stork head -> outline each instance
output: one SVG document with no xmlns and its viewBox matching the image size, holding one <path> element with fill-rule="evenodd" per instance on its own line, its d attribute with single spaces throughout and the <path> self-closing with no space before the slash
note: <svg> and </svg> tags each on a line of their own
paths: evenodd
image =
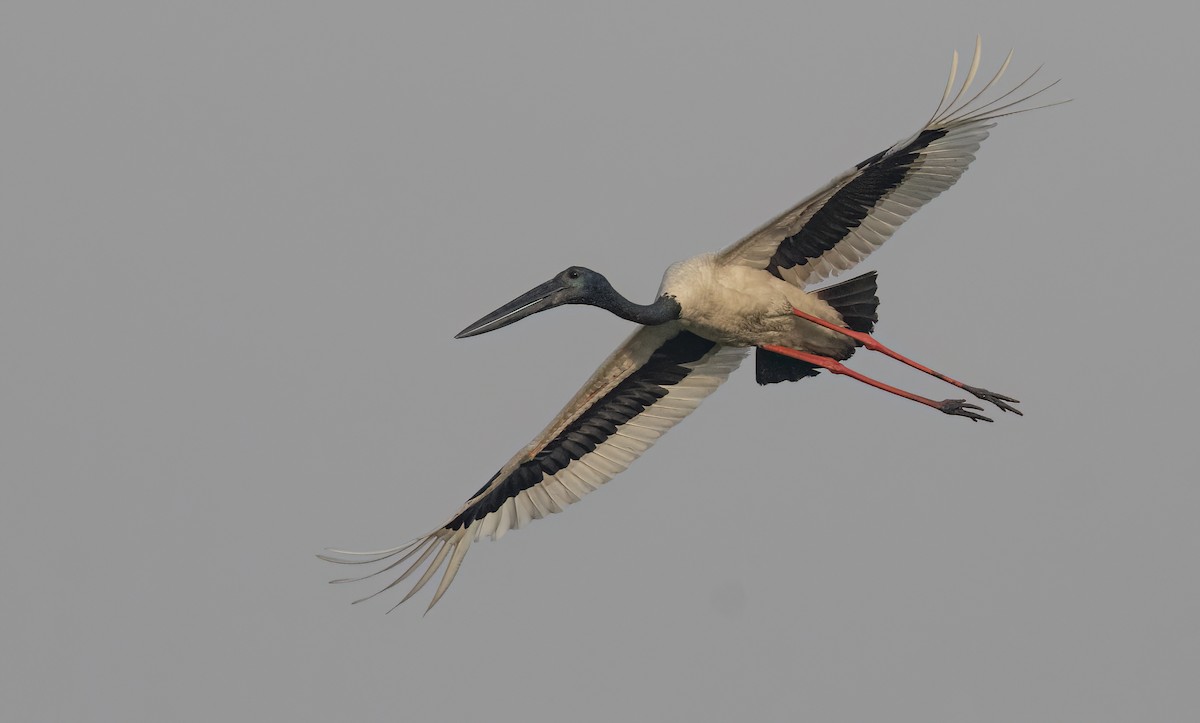
<svg viewBox="0 0 1200 723">
<path fill-rule="evenodd" d="M 457 334 L 455 338 L 464 338 L 489 332 L 501 328 L 533 314 L 564 304 L 587 304 L 609 308 L 619 296 L 605 277 L 597 272 L 578 266 L 571 266 L 552 278 L 481 318 Z"/>
</svg>

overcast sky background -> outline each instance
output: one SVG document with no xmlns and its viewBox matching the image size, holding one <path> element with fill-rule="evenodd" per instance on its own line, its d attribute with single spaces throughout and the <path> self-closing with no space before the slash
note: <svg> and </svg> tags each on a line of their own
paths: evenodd
<svg viewBox="0 0 1200 723">
<path fill-rule="evenodd" d="M 549 3 L 16 3 L 0 8 L 0 649 L 0 698 L 5 720 L 448 720 L 1181 721 L 1200 717 L 1200 485 L 1196 459 L 1196 73 L 1195 10 L 1148 1 L 1117 10 L 1023 0 L 1012 2 L 686 4 L 596 3 L 590 11 Z M 602 271 L 631 299 L 649 302 L 669 262 L 726 245 L 851 165 L 917 129 L 938 102 L 953 48 L 969 54 L 976 32 L 984 35 L 984 76 L 1014 47 L 1013 82 L 1041 63 L 1070 105 L 1003 120 L 962 182 L 921 212 L 859 270 L 880 270 L 880 340 L 961 379 L 1021 398 L 1026 415 L 972 425 L 832 376 L 759 389 L 750 364 L 617 480 L 566 512 L 473 550 L 447 597 L 425 618 L 426 594 L 385 616 L 398 594 L 350 607 L 374 585 L 326 586 L 346 571 L 313 558 L 323 547 L 388 548 L 436 526 L 543 425 L 629 330 L 628 322 L 573 306 L 473 340 L 451 339 L 466 324 L 574 262 Z M 862 352 L 854 368 L 940 399 L 955 390 Z"/>
</svg>

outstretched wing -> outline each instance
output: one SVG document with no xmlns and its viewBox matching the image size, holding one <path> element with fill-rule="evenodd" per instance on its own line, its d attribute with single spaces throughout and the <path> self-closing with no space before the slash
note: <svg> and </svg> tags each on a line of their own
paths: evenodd
<svg viewBox="0 0 1200 723">
<path fill-rule="evenodd" d="M 428 608 L 436 604 L 454 578 L 472 541 L 487 535 L 497 540 L 509 530 L 563 509 L 620 473 L 668 430 L 696 408 L 737 367 L 747 350 L 725 347 L 681 329 L 676 321 L 664 325 L 640 328 L 607 359 L 549 426 L 505 465 L 441 527 L 401 547 L 370 553 L 334 552 L 362 557 L 356 560 L 321 555 L 328 561 L 352 564 L 374 563 L 399 557 L 368 576 L 334 582 L 358 581 L 408 564 L 401 574 L 379 593 L 396 586 L 424 566 L 424 571 L 401 603 L 425 586 L 445 563 L 446 568 Z"/>
<path fill-rule="evenodd" d="M 931 120 L 914 135 L 869 158 L 832 180 L 828 185 L 718 254 L 722 262 L 761 268 L 801 288 L 852 267 L 885 242 L 897 228 L 918 209 L 955 183 L 974 159 L 974 154 L 997 118 L 1031 109 L 1017 106 L 1051 87 L 1054 83 L 1010 102 L 1006 100 L 1029 82 L 1033 74 L 1004 94 L 985 103 L 983 96 L 997 83 L 1011 60 L 1011 52 L 993 78 L 974 96 L 966 97 L 979 65 L 981 47 L 978 38 L 972 63 L 964 83 L 951 100 L 959 57 L 955 52 L 947 88 Z"/>
</svg>

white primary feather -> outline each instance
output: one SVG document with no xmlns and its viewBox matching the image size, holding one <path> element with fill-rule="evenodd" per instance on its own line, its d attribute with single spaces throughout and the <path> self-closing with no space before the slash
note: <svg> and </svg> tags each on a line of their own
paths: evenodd
<svg viewBox="0 0 1200 723">
<path fill-rule="evenodd" d="M 1001 78 L 1012 57 L 1011 51 L 996 74 L 975 94 L 964 101 L 976 76 L 981 56 L 981 42 L 977 39 L 971 66 L 961 86 L 954 92 L 959 54 L 954 53 L 950 75 L 942 98 L 929 121 L 915 133 L 890 147 L 878 158 L 863 168 L 852 168 L 838 176 L 821 189 L 719 253 L 718 258 L 725 263 L 767 268 L 781 243 L 799 233 L 823 206 L 840 201 L 837 194 L 889 157 L 909 150 L 926 130 L 945 130 L 945 134 L 917 152 L 917 157 L 905 179 L 877 202 L 858 225 L 845 230 L 843 238 L 828 250 L 805 263 L 778 269 L 779 277 L 802 288 L 852 267 L 881 245 L 918 209 L 955 183 L 974 159 L 977 150 L 997 118 L 1061 103 L 1065 101 L 1034 107 L 1017 107 L 1053 86 L 1057 81 L 1002 105 L 996 105 L 1027 85 L 1037 70 L 1009 91 L 986 103 L 978 103 Z"/>
<path fill-rule="evenodd" d="M 338 583 L 359 581 L 380 575 L 412 560 L 408 567 L 385 588 L 356 602 L 364 601 L 401 583 L 419 569 L 428 566 L 400 603 L 404 602 L 431 581 L 440 567 L 450 560 L 427 609 L 437 603 L 454 578 L 471 542 L 481 537 L 501 538 L 504 534 L 546 514 L 557 513 L 607 482 L 653 445 L 660 436 L 699 406 L 700 402 L 722 384 L 746 355 L 747 349 L 715 346 L 698 360 L 681 365 L 693 370 L 680 381 L 666 388 L 666 394 L 649 405 L 592 450 L 504 502 L 498 509 L 455 531 L 441 527 L 403 546 L 371 553 L 329 550 L 337 554 L 363 558 L 354 560 L 320 554 L 321 559 L 347 564 L 371 564 L 401 556 L 381 569 L 362 577 L 334 580 Z M 681 331 L 675 322 L 666 325 L 640 328 L 607 360 L 546 429 L 507 464 L 495 479 L 448 519 L 447 524 L 502 483 L 509 473 L 538 452 L 607 393 L 642 367 L 655 351 Z"/>
</svg>

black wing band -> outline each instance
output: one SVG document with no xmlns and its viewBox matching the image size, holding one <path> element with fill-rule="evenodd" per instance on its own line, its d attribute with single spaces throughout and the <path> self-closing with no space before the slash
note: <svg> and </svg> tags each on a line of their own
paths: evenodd
<svg viewBox="0 0 1200 723">
<path fill-rule="evenodd" d="M 912 169 L 921 151 L 934 141 L 946 135 L 947 130 L 938 128 L 924 131 L 901 151 L 886 156 L 883 151 L 855 166 L 863 172 L 844 186 L 818 210 L 798 232 L 782 241 L 766 267 L 768 271 L 777 277 L 782 278 L 780 270 L 806 264 L 832 249 L 857 227 L 884 197 L 903 182 Z"/>
<path fill-rule="evenodd" d="M 521 464 L 500 483 L 492 487 L 499 472 L 472 497 L 475 501 L 444 526 L 446 530 L 458 530 L 500 509 L 508 500 L 591 452 L 613 435 L 623 425 L 640 414 L 668 393 L 669 388 L 679 383 L 693 370 L 684 365 L 697 361 L 715 347 L 715 343 L 686 331 L 682 331 L 656 350 L 646 362 L 593 404 L 529 460 Z"/>
</svg>

